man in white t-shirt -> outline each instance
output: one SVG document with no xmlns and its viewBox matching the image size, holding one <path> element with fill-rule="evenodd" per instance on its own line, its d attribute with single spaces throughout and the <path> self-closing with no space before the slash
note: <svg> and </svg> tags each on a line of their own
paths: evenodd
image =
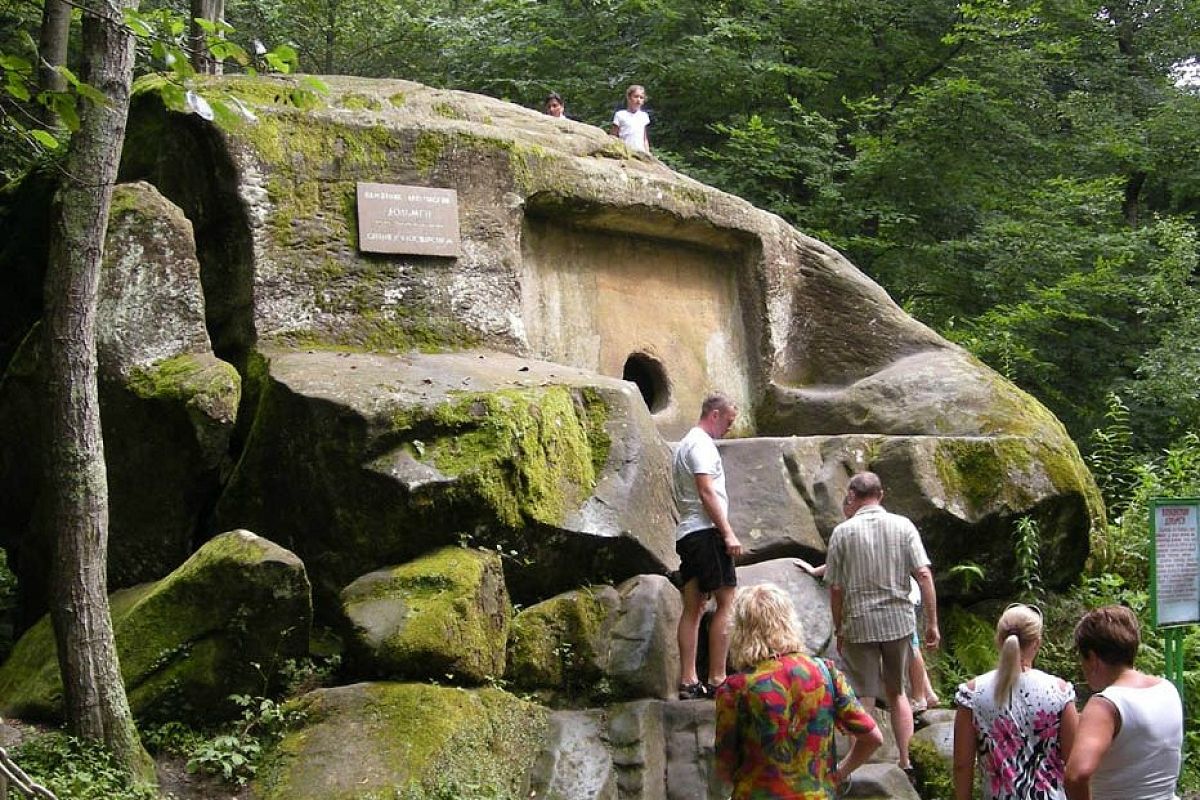
<svg viewBox="0 0 1200 800">
<path fill-rule="evenodd" d="M 610 129 L 610 134 L 618 137 L 629 147 L 634 150 L 649 153 L 650 149 L 647 130 L 650 123 L 650 117 L 642 108 L 646 98 L 644 87 L 636 84 L 628 87 L 626 94 L 626 108 L 616 110 Z"/>
<path fill-rule="evenodd" d="M 722 460 L 714 440 L 724 437 L 739 413 L 737 407 L 724 395 L 712 394 L 703 401 L 700 419 L 678 444 L 673 459 L 673 492 L 679 516 L 676 532 L 676 548 L 681 558 L 680 577 L 683 605 L 677 635 L 681 661 L 680 699 L 699 699 L 711 697 L 713 688 L 725 680 L 728 645 L 728 624 L 737 583 L 734 559 L 743 549 L 728 520 L 728 504 Z M 697 676 L 696 661 L 700 621 L 710 595 L 715 597 L 717 608 L 709 626 L 707 683 L 701 682 Z"/>
</svg>

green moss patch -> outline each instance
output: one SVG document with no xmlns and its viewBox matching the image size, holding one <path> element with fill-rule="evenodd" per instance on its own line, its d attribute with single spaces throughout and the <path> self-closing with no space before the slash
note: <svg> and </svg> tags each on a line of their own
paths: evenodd
<svg viewBox="0 0 1200 800">
<path fill-rule="evenodd" d="M 514 618 L 510 640 L 510 656 L 509 677 L 518 686 L 529 689 L 546 689 L 571 692 L 574 685 L 596 680 L 602 677 L 604 642 L 610 615 L 615 609 L 603 602 L 598 590 L 584 589 L 570 592 L 539 603 L 521 612 Z"/>
<path fill-rule="evenodd" d="M 307 726 L 286 736 L 256 783 L 255 794 L 265 800 L 430 800 L 452 797 L 461 800 L 519 800 L 523 778 L 541 748 L 547 725 L 547 712 L 543 708 L 494 689 L 472 691 L 409 683 L 372 683 L 321 690 L 303 698 L 299 704 L 307 714 Z"/>
<path fill-rule="evenodd" d="M 369 674 L 395 678 L 435 678 L 476 684 L 503 674 L 510 616 L 510 607 L 498 554 L 449 546 L 409 563 L 367 575 L 355 581 L 342 592 L 343 609 L 352 626 L 351 645 L 360 668 Z"/>
<path fill-rule="evenodd" d="M 131 707 L 138 719 L 209 718 L 235 710 L 225 704 L 229 693 L 262 693 L 272 665 L 305 653 L 311 618 L 310 588 L 302 567 L 292 554 L 261 538 L 234 531 L 210 541 L 178 569 L 160 581 L 120 591 L 110 597 L 115 639 Z M 48 615 L 25 633 L 0 671 L 0 697 L 4 713 L 27 718 L 56 719 L 61 713 L 61 685 L 51 624 Z"/>
<path fill-rule="evenodd" d="M 555 387 L 457 395 L 453 401 L 433 408 L 431 424 L 413 432 L 415 441 L 409 445 L 415 458 L 432 464 L 442 473 L 460 479 L 460 491 L 482 499 L 506 527 L 519 528 L 527 519 L 553 525 L 562 524 L 568 511 L 578 506 L 595 488 L 597 465 L 606 459 L 610 442 L 603 432 L 603 404 L 596 395 L 578 401 L 569 387 Z M 413 424 L 402 412 L 395 417 L 398 429 Z"/>
</svg>

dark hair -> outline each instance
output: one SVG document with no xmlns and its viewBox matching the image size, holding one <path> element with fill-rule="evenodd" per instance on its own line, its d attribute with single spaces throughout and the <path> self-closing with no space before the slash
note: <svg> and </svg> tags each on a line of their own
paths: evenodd
<svg viewBox="0 0 1200 800">
<path fill-rule="evenodd" d="M 564 104 L 562 98 L 557 92 L 550 92 L 546 97 L 544 101 L 545 104 L 548 104 L 552 101 L 556 101 L 560 104 Z"/>
<path fill-rule="evenodd" d="M 872 498 L 881 497 L 883 492 L 882 484 L 878 476 L 874 472 L 865 471 L 856 474 L 850 479 L 847 489 L 857 498 Z"/>
<path fill-rule="evenodd" d="M 1095 609 L 1086 613 L 1077 624 L 1074 631 L 1075 646 L 1082 658 L 1093 652 L 1106 664 L 1112 666 L 1133 666 L 1140 642 L 1140 628 L 1136 615 L 1126 607 L 1113 605 Z"/>
</svg>

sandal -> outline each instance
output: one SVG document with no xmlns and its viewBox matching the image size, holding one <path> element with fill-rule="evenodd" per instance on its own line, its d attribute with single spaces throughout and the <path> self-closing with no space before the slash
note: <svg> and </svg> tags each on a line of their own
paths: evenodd
<svg viewBox="0 0 1200 800">
<path fill-rule="evenodd" d="M 710 699 L 713 694 L 711 687 L 702 682 L 698 681 L 696 683 L 681 685 L 678 694 L 680 700 Z"/>
</svg>

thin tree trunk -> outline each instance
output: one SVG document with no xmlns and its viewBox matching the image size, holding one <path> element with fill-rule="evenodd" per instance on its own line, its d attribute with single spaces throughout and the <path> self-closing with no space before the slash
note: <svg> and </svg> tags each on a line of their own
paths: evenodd
<svg viewBox="0 0 1200 800">
<path fill-rule="evenodd" d="M 138 739 L 120 673 L 107 597 L 106 568 L 108 526 L 107 485 L 98 401 L 95 323 L 99 278 L 112 191 L 123 141 L 132 76 L 134 41 L 121 23 L 123 9 L 137 6 L 137 0 L 86 0 L 83 21 L 83 78 L 108 98 L 108 106 L 85 105 L 79 129 L 69 142 L 65 180 L 56 200 L 45 289 L 45 326 L 49 359 L 47 469 L 50 504 L 50 530 L 57 533 L 57 546 L 52 571 L 52 616 L 64 689 L 64 712 L 75 734 L 103 741 L 132 775 L 145 780 L 147 759 Z"/>
<path fill-rule="evenodd" d="M 39 38 L 38 88 L 42 91 L 62 92 L 66 87 L 66 79 L 54 68 L 65 65 L 69 39 L 70 28 L 71 6 L 62 0 L 45 0 Z M 50 106 L 44 106 L 40 112 L 42 120 L 48 127 L 60 127 L 60 122 Z"/>
<path fill-rule="evenodd" d="M 224 9 L 224 0 L 190 0 L 190 10 L 192 19 L 190 31 L 192 67 L 200 74 L 222 74 L 222 63 L 213 58 L 207 46 L 207 34 L 194 20 L 198 18 L 214 22 L 223 21 Z"/>
</svg>

